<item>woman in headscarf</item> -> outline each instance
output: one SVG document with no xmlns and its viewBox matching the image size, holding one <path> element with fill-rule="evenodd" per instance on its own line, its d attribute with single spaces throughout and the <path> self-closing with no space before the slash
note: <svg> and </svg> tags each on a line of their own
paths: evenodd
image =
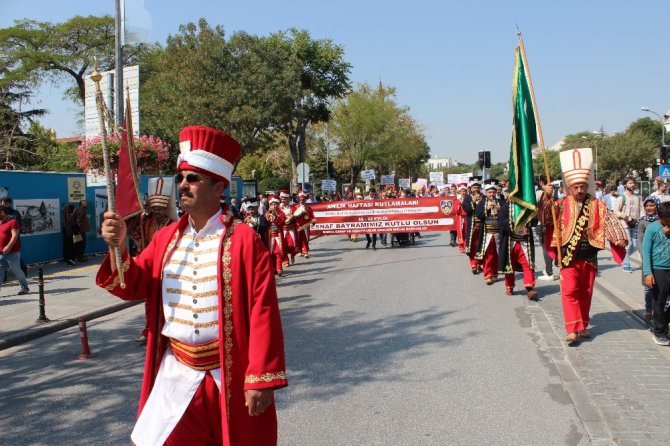
<svg viewBox="0 0 670 446">
<path fill-rule="evenodd" d="M 661 201 L 658 196 L 649 195 L 643 202 L 643 206 L 646 214 L 640 218 L 637 228 L 637 241 L 640 254 L 642 261 L 642 242 L 646 228 L 659 218 L 658 213 L 658 206 L 660 205 Z M 653 320 L 653 308 L 652 289 L 645 285 L 644 274 L 642 272 L 642 284 L 644 288 L 645 308 L 645 318 L 648 320 Z"/>
<path fill-rule="evenodd" d="M 79 227 L 74 214 L 75 209 L 73 204 L 67 203 L 63 209 L 63 226 L 62 230 L 63 238 L 63 249 L 64 261 L 69 265 L 74 266 L 77 255 L 77 247 L 73 238 L 77 235 L 81 236 Z"/>
</svg>

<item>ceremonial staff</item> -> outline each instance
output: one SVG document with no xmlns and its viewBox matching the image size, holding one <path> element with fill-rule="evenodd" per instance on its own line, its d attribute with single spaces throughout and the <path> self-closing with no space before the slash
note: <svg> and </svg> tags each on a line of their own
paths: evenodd
<svg viewBox="0 0 670 446">
<path fill-rule="evenodd" d="M 542 133 L 539 115 L 537 111 L 537 107 L 533 106 L 537 128 L 539 142 L 542 152 L 545 169 L 545 174 L 547 179 L 547 183 L 551 185 L 551 179 L 548 164 L 545 146 Z M 550 204 L 554 229 L 554 233 L 557 241 L 557 252 L 559 268 L 562 266 L 562 254 L 561 249 L 562 245 L 561 240 L 561 231 L 557 224 L 556 210 L 552 195 L 551 203 Z M 517 33 L 519 41 L 519 45 L 526 67 L 526 71 L 528 82 L 533 104 L 536 105 L 536 101 L 529 67 L 528 67 L 524 44 L 518 25 L 517 26 Z"/>
<path fill-rule="evenodd" d="M 109 153 L 109 149 L 107 143 L 107 133 L 105 125 L 105 120 L 106 116 L 104 100 L 100 86 L 102 75 L 97 71 L 97 62 L 90 77 L 95 82 L 96 88 L 96 102 L 100 125 L 100 135 L 103 155 L 104 173 L 107 185 L 108 211 L 115 213 L 116 209 L 114 185 L 114 179 L 110 168 Z M 121 251 L 119 245 L 119 240 L 114 240 L 115 247 L 110 249 L 111 253 L 115 258 L 115 262 L 121 289 L 126 287 L 123 273 Z"/>
</svg>

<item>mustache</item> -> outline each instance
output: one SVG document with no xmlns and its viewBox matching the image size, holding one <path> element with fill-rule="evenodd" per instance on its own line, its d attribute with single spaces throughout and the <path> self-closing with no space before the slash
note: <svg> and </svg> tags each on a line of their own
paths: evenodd
<svg viewBox="0 0 670 446">
<path fill-rule="evenodd" d="M 193 198 L 193 195 L 186 189 L 182 189 L 181 191 L 180 189 L 179 196 L 180 198 L 184 196 L 191 198 Z"/>
</svg>

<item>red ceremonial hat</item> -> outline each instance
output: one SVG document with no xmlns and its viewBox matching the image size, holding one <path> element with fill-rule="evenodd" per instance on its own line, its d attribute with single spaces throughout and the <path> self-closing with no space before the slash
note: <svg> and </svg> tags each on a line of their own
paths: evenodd
<svg viewBox="0 0 670 446">
<path fill-rule="evenodd" d="M 184 128 L 180 133 L 180 154 L 178 160 L 178 170 L 190 170 L 206 174 L 216 179 L 230 183 L 235 164 L 240 155 L 241 147 L 237 141 L 227 134 L 212 128 L 201 126 L 190 126 Z"/>
<path fill-rule="evenodd" d="M 279 190 L 279 197 L 282 198 L 290 198 L 290 194 L 288 190 Z"/>
<path fill-rule="evenodd" d="M 280 201 L 275 195 L 271 195 L 268 197 L 268 201 L 271 205 L 271 203 L 279 203 Z"/>
<path fill-rule="evenodd" d="M 305 198 L 307 197 L 307 193 L 304 191 L 302 190 L 298 192 L 298 198 Z"/>
</svg>

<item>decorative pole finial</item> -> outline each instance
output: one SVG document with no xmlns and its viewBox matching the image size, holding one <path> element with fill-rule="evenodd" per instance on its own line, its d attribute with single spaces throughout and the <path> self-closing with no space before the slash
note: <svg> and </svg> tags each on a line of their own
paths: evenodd
<svg viewBox="0 0 670 446">
<path fill-rule="evenodd" d="M 97 84 L 101 81 L 102 77 L 101 73 L 98 70 L 98 63 L 97 59 L 94 55 L 93 58 L 93 71 L 90 76 L 91 80 L 92 80 Z"/>
</svg>

